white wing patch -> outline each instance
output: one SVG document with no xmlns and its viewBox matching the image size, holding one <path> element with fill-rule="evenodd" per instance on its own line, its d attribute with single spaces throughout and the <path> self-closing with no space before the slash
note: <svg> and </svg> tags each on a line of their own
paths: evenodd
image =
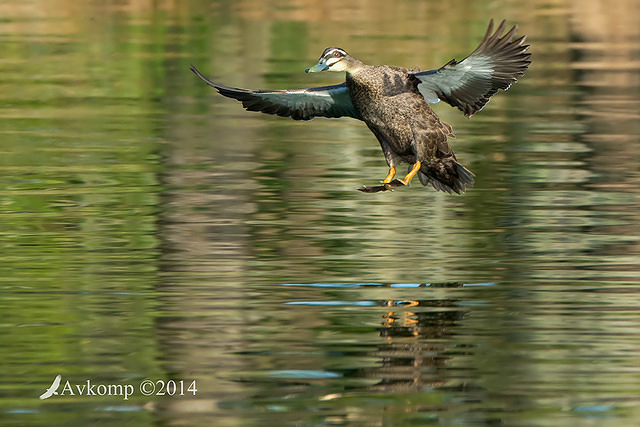
<svg viewBox="0 0 640 427">
<path fill-rule="evenodd" d="M 518 27 L 514 27 L 503 35 L 506 23 L 502 22 L 494 34 L 492 20 L 484 39 L 475 51 L 463 60 L 459 62 L 453 60 L 438 69 L 414 73 L 415 77 L 419 80 L 417 87 L 421 94 L 428 103 L 436 103 L 442 100 L 460 109 L 468 117 L 481 109 L 498 90 L 506 90 L 521 76 L 528 67 L 530 54 L 526 52 L 528 45 L 524 45 L 524 37 L 513 40 Z"/>
</svg>

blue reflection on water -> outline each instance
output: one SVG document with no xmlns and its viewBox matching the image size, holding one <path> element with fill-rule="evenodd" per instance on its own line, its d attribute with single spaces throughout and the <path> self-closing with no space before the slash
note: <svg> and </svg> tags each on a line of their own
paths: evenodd
<svg viewBox="0 0 640 427">
<path fill-rule="evenodd" d="M 408 288 L 431 287 L 489 287 L 498 285 L 495 282 L 479 283 L 456 284 L 456 286 L 448 286 L 447 284 L 435 283 L 395 283 L 391 284 L 375 283 L 343 283 L 339 282 L 337 283 L 286 283 L 280 284 L 281 286 L 294 287 L 330 288 L 351 288 L 374 287 Z"/>
<path fill-rule="evenodd" d="M 323 306 L 374 306 L 379 305 L 372 301 L 292 301 L 290 302 L 286 302 L 283 304 L 290 305 L 300 305 Z"/>
<path fill-rule="evenodd" d="M 268 376 L 272 377 L 277 378 L 316 379 L 339 378 L 342 376 L 334 372 L 326 371 L 304 370 L 276 370 L 268 373 Z"/>
<path fill-rule="evenodd" d="M 315 283 L 305 284 L 289 283 L 285 283 L 280 286 L 302 287 L 335 288 L 357 288 L 369 286 L 374 286 L 379 287 L 384 285 L 377 283 Z"/>
</svg>

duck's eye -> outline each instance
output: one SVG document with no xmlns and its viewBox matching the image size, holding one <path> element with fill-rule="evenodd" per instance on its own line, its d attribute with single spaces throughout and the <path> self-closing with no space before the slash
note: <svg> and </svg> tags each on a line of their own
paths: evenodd
<svg viewBox="0 0 640 427">
<path fill-rule="evenodd" d="M 333 56 L 337 58 L 341 56 L 341 53 L 337 51 L 336 50 L 333 54 Z"/>
</svg>

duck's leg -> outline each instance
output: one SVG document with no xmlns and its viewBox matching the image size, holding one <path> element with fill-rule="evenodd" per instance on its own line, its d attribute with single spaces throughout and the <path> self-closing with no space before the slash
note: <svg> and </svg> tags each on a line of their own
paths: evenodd
<svg viewBox="0 0 640 427">
<path fill-rule="evenodd" d="M 396 168 L 394 166 L 390 166 L 389 169 L 388 175 L 386 177 L 382 182 L 386 184 L 387 183 L 391 182 L 395 176 L 396 172 Z"/>
<path fill-rule="evenodd" d="M 421 161 L 416 161 L 407 175 L 402 179 L 393 179 L 397 170 L 394 166 L 390 166 L 388 176 L 382 181 L 382 185 L 378 186 L 358 188 L 359 191 L 371 193 L 385 191 L 393 191 L 397 187 L 409 185 L 410 182 L 415 176 L 421 167 Z"/>
<path fill-rule="evenodd" d="M 394 187 L 406 185 L 409 185 L 410 182 L 418 172 L 419 171 L 421 167 L 421 163 L 420 161 L 416 161 L 409 172 L 402 180 L 396 179 L 388 183 L 389 186 Z"/>
<path fill-rule="evenodd" d="M 394 187 L 402 186 L 403 185 L 398 179 L 394 180 L 396 172 L 396 164 L 400 163 L 403 160 L 397 156 L 386 141 L 386 137 L 375 130 L 376 129 L 370 128 L 376 136 L 380 143 L 388 165 L 390 167 L 387 175 L 382 182 L 382 185 L 369 187 L 365 186 L 357 190 L 364 192 L 371 193 L 385 191 L 393 191 Z"/>
<path fill-rule="evenodd" d="M 390 166 L 388 174 L 382 182 L 382 185 L 369 187 L 365 186 L 361 188 L 358 188 L 359 191 L 371 193 L 375 192 L 388 191 L 393 191 L 393 187 L 396 187 L 401 185 L 392 185 L 390 184 L 395 176 L 396 172 L 395 166 Z M 398 179 L 394 181 L 399 181 Z"/>
</svg>

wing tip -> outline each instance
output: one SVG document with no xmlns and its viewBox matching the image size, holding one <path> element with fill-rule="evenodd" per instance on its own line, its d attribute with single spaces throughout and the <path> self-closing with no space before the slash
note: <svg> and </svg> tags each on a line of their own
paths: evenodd
<svg viewBox="0 0 640 427">
<path fill-rule="evenodd" d="M 190 66 L 190 70 L 197 76 L 207 84 L 219 90 L 220 90 L 220 86 L 216 84 L 207 78 L 192 64 Z"/>
</svg>

